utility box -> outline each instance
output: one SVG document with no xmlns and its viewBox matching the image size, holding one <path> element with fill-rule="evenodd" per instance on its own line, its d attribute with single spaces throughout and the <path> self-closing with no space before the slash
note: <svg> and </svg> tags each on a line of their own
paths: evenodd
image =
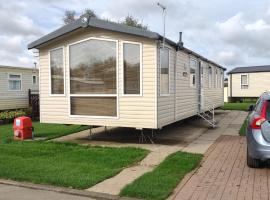
<svg viewBox="0 0 270 200">
<path fill-rule="evenodd" d="M 32 131 L 33 131 L 32 122 L 31 118 L 23 116 L 24 117 L 19 117 L 14 119 L 13 129 L 14 131 L 14 138 L 15 140 L 19 140 L 32 139 L 33 138 Z"/>
</svg>

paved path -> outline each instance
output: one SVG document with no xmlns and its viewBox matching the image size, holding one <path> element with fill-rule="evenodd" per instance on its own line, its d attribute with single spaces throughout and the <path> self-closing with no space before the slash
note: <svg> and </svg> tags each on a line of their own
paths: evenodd
<svg viewBox="0 0 270 200">
<path fill-rule="evenodd" d="M 201 167 L 191 176 L 186 176 L 184 180 L 179 184 L 174 193 L 169 199 L 172 200 L 181 200 L 198 199 L 202 200 L 207 199 L 219 200 L 248 199 L 252 199 L 256 200 L 263 199 L 269 199 L 270 195 L 270 170 L 266 168 L 260 169 L 255 169 L 249 168 L 246 164 L 246 141 L 245 137 L 237 136 L 221 136 L 210 148 L 207 152 Z"/>
<path fill-rule="evenodd" d="M 33 189 L 22 187 L 10 185 L 0 184 L 0 200 L 75 200 L 73 199 L 80 200 L 91 200 L 91 198 L 68 194 L 51 191 Z"/>
</svg>

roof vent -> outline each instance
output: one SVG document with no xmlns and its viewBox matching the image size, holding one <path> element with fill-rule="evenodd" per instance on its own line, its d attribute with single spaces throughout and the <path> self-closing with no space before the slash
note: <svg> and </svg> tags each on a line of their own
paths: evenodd
<svg viewBox="0 0 270 200">
<path fill-rule="evenodd" d="M 178 49 L 182 49 L 184 44 L 182 40 L 182 32 L 179 32 L 179 40 L 177 44 L 178 45 Z"/>
</svg>

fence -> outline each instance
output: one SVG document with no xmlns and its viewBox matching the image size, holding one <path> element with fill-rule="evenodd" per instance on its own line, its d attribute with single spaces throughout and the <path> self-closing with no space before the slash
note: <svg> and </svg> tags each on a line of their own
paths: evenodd
<svg viewBox="0 0 270 200">
<path fill-rule="evenodd" d="M 40 114 L 39 99 L 39 91 L 37 90 L 33 90 L 29 89 L 28 92 L 29 104 L 29 108 L 31 113 L 31 117 L 34 119 L 39 119 Z"/>
</svg>

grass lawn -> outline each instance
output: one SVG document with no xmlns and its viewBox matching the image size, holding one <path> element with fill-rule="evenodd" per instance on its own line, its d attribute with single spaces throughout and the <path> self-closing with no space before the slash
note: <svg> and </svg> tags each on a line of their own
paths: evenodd
<svg viewBox="0 0 270 200">
<path fill-rule="evenodd" d="M 82 146 L 74 144 L 68 144 L 48 142 L 11 142 L 11 143 L 0 144 L 0 178 L 37 183 L 76 188 L 79 189 L 85 189 L 90 187 L 105 179 L 113 176 L 120 172 L 125 167 L 139 161 L 145 157 L 148 152 L 147 150 L 132 148 L 114 148 L 92 147 Z"/>
<path fill-rule="evenodd" d="M 33 126 L 35 130 L 34 133 L 34 137 L 45 137 L 48 139 L 50 139 L 77 132 L 84 130 L 88 128 L 88 126 L 74 125 L 51 124 L 50 124 L 35 122 L 33 122 Z M 9 139 L 9 138 L 13 138 L 13 130 L 12 128 L 13 124 L 8 124 L 6 125 L 0 125 L 0 143 Z"/>
<path fill-rule="evenodd" d="M 199 154 L 194 154 L 182 152 L 177 152 L 167 157 L 158 167 L 151 172 L 145 174 L 137 179 L 132 183 L 126 186 L 121 192 L 121 196 L 133 197 L 152 200 L 161 200 L 166 199 L 177 185 L 183 178 L 186 174 L 195 168 L 200 162 L 203 156 Z"/>
<path fill-rule="evenodd" d="M 246 135 L 247 122 L 247 118 L 246 118 L 240 129 L 239 134 L 239 135 L 244 136 Z"/>
<path fill-rule="evenodd" d="M 226 110 L 237 110 L 248 111 L 248 110 L 250 106 L 251 105 L 255 105 L 255 102 L 244 102 L 242 103 L 225 103 L 223 107 L 221 107 L 221 109 Z"/>
</svg>

